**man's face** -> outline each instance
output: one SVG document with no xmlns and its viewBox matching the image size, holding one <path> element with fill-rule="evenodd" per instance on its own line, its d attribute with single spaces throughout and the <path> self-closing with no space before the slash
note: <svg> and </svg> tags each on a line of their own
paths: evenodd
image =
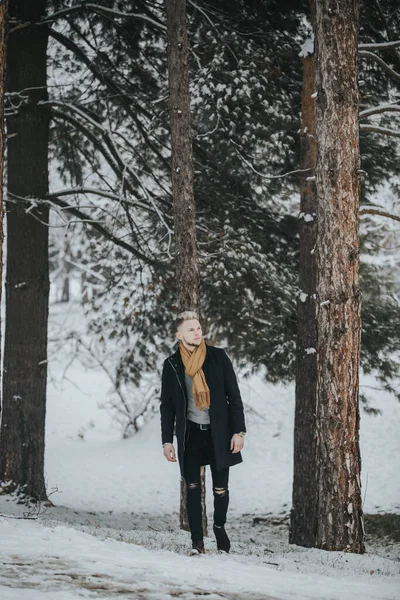
<svg viewBox="0 0 400 600">
<path fill-rule="evenodd" d="M 202 331 L 200 323 L 197 319 L 184 321 L 179 327 L 176 335 L 179 340 L 182 341 L 187 348 L 192 351 L 198 346 L 199 346 L 202 340 Z"/>
</svg>

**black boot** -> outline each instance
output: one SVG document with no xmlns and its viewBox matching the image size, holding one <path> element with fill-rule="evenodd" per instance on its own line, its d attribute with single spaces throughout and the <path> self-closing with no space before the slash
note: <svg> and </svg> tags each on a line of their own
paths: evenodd
<svg viewBox="0 0 400 600">
<path fill-rule="evenodd" d="M 224 552 L 229 553 L 231 544 L 228 536 L 225 530 L 224 526 L 218 527 L 214 524 L 213 526 L 213 530 L 216 538 L 217 544 L 217 549 Z"/>
<path fill-rule="evenodd" d="M 199 540 L 197 541 L 192 541 L 192 549 L 190 552 L 190 556 L 194 556 L 200 554 L 205 554 L 205 551 L 204 544 L 203 540 Z"/>
</svg>

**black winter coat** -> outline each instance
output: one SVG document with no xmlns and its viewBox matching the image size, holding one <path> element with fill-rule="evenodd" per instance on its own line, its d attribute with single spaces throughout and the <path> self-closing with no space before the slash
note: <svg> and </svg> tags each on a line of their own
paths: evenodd
<svg viewBox="0 0 400 600">
<path fill-rule="evenodd" d="M 234 370 L 231 361 L 224 350 L 206 345 L 206 357 L 203 366 L 206 381 L 210 391 L 210 419 L 216 466 L 218 470 L 243 462 L 240 452 L 233 455 L 229 447 L 233 433 L 246 432 L 243 405 Z M 178 445 L 178 457 L 181 473 L 183 477 L 183 460 L 185 445 L 185 436 L 187 425 L 187 410 L 188 402 L 185 382 L 184 369 L 179 349 L 174 354 L 165 360 L 162 375 L 161 404 L 160 408 L 161 416 L 162 443 L 173 443 L 174 424 L 176 423 L 176 434 Z"/>
</svg>

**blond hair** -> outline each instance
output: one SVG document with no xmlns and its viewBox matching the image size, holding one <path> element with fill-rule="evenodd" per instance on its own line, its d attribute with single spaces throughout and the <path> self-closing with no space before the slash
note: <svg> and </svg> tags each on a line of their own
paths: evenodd
<svg viewBox="0 0 400 600">
<path fill-rule="evenodd" d="M 195 320 L 193 319 L 199 320 L 199 317 L 197 312 L 193 311 L 182 311 L 176 318 L 176 328 L 178 329 L 181 324 L 186 321 L 191 320 Z"/>
</svg>

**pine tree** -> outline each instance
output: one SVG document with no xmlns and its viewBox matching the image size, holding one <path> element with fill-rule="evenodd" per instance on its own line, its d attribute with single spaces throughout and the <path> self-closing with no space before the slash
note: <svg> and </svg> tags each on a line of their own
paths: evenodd
<svg viewBox="0 0 400 600">
<path fill-rule="evenodd" d="M 7 43 L 8 21 L 8 0 L 4 0 L 0 5 L 0 278 L 2 281 L 3 273 L 3 242 L 4 238 L 3 225 L 4 210 L 3 197 L 4 163 L 4 154 L 6 142 L 6 137 L 4 125 L 4 108 L 5 86 L 5 76 L 6 54 Z M 2 288 L 0 291 L 0 303 L 2 295 Z M 0 415 L 1 413 L 1 397 L 0 399 Z M 1 360 L 1 349 L 0 351 L 0 362 Z M 1 334 L 0 341 L 1 343 Z"/>
<path fill-rule="evenodd" d="M 297 320 L 295 410 L 293 496 L 289 542 L 309 547 L 313 546 L 316 514 L 316 498 L 314 486 L 316 467 L 315 436 L 315 412 L 317 389 L 317 353 L 307 353 L 306 349 L 317 348 L 317 333 L 315 307 L 317 268 L 315 252 L 316 234 L 317 197 L 315 182 L 316 150 L 315 79 L 314 43 L 310 38 L 303 48 L 303 73 L 300 166 L 305 172 L 300 184 L 299 253 L 299 284 L 300 294 L 297 301 Z"/>
<path fill-rule="evenodd" d="M 188 65 L 189 49 L 186 20 L 186 0 L 166 0 L 167 29 L 167 44 L 171 125 L 172 175 L 172 189 L 175 239 L 175 274 L 179 296 L 178 305 L 180 311 L 191 310 L 199 311 L 199 289 L 200 279 L 197 249 L 196 224 L 196 209 L 193 186 L 192 144 Z M 187 493 L 185 482 L 182 478 L 181 485 L 180 520 L 182 528 L 189 530 L 186 506 Z M 205 501 L 205 467 L 201 468 L 201 488 L 203 531 L 207 536 L 207 521 Z"/>
<path fill-rule="evenodd" d="M 359 280 L 359 200 L 358 53 L 359 1 L 345 0 L 340 3 L 328 1 L 324 4 L 315 3 L 316 79 L 316 139 L 317 143 L 316 188 L 315 291 L 311 298 L 314 303 L 316 334 L 314 347 L 300 348 L 304 353 L 301 367 L 307 370 L 307 358 L 312 357 L 311 369 L 316 364 L 314 404 L 311 408 L 315 415 L 314 431 L 310 431 L 310 418 L 296 421 L 295 441 L 301 438 L 309 446 L 304 454 L 312 459 L 304 465 L 295 462 L 295 486 L 301 486 L 302 495 L 294 489 L 291 542 L 333 550 L 346 550 L 359 553 L 364 551 L 360 474 L 359 425 L 359 368 L 361 333 L 361 296 Z M 302 416 L 300 407 L 296 412 L 297 417 Z M 306 429 L 299 430 L 300 425 L 307 425 Z M 296 473 L 300 466 L 301 474 Z"/>
<path fill-rule="evenodd" d="M 7 192 L 7 251 L 5 345 L 4 351 L 3 402 L 0 442 L 0 480 L 3 484 L 3 491 L 9 492 L 17 489 L 24 495 L 37 500 L 46 499 L 44 475 L 44 441 L 47 364 L 47 330 L 49 287 L 48 264 L 48 235 L 49 207 L 36 201 L 45 197 L 48 191 L 48 147 L 49 119 L 48 110 L 40 104 L 47 99 L 46 61 L 48 33 L 46 28 L 38 24 L 45 13 L 46 0 L 28 4 L 25 0 L 15 0 L 10 6 L 10 20 L 13 26 L 10 32 L 7 56 L 7 92 L 12 99 L 13 111 L 8 115 Z"/>
</svg>

